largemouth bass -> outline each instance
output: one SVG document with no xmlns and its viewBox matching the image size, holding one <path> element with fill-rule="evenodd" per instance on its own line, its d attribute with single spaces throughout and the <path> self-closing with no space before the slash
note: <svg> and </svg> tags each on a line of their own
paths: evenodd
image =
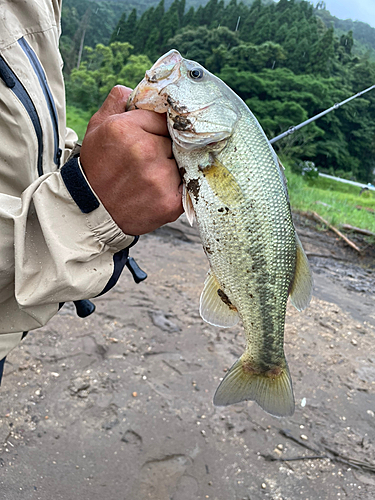
<svg viewBox="0 0 375 500">
<path fill-rule="evenodd" d="M 294 399 L 291 378 L 283 348 L 285 316 L 288 295 L 297 310 L 303 310 L 311 300 L 312 278 L 307 259 L 293 225 L 283 168 L 257 120 L 245 104 L 227 85 L 196 62 L 184 59 L 175 49 L 163 56 L 156 62 L 130 96 L 127 109 L 146 109 L 167 114 L 168 127 L 173 143 L 173 152 L 184 183 L 183 204 L 190 223 L 196 218 L 203 247 L 210 264 L 200 301 L 200 315 L 208 323 L 221 327 L 232 327 L 241 319 L 246 333 L 246 350 L 221 382 L 214 396 L 214 405 L 227 405 L 246 400 L 254 400 L 265 410 L 274 416 L 285 416 L 294 414 Z"/>
</svg>

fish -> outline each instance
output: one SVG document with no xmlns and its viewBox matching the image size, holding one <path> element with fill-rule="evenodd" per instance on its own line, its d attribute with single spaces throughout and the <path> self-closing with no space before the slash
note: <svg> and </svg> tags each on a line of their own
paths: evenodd
<svg viewBox="0 0 375 500">
<path fill-rule="evenodd" d="M 245 351 L 223 378 L 214 396 L 214 406 L 225 406 L 247 400 L 254 401 L 270 414 L 279 417 L 293 415 L 295 408 L 292 381 L 284 350 L 284 328 L 288 296 L 299 312 L 308 306 L 312 293 L 312 276 L 308 261 L 294 227 L 283 167 L 259 123 L 242 99 L 221 80 L 198 63 L 182 57 L 178 51 L 173 49 L 158 59 L 130 95 L 126 109 L 145 109 L 167 114 L 168 129 L 172 140 L 173 154 L 183 179 L 183 204 L 186 215 L 191 224 L 196 220 L 202 244 L 210 265 L 200 300 L 200 315 L 206 322 L 224 328 L 234 327 L 241 318 L 246 336 Z"/>
</svg>

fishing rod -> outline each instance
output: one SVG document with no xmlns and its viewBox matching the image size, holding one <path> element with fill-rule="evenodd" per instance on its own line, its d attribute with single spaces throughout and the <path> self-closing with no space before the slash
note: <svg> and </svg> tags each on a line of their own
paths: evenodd
<svg viewBox="0 0 375 500">
<path fill-rule="evenodd" d="M 327 114 L 332 111 L 337 109 L 343 105 L 358 97 L 359 97 L 368 92 L 375 89 L 375 85 L 374 85 L 358 93 L 339 103 L 335 103 L 332 107 L 299 124 L 300 125 L 290 127 L 287 131 L 273 138 L 269 142 L 272 144 L 287 136 L 292 134 L 304 126 L 309 124 Z"/>
</svg>

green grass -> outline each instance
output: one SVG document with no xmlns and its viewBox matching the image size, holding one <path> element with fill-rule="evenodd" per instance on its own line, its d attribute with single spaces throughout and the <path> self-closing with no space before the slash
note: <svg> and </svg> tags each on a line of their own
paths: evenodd
<svg viewBox="0 0 375 500">
<path fill-rule="evenodd" d="M 91 117 L 90 113 L 82 110 L 71 105 L 67 105 L 67 113 L 66 118 L 67 122 L 67 126 L 72 129 L 76 132 L 78 136 L 81 142 L 86 132 L 87 125 Z"/>
<path fill-rule="evenodd" d="M 304 212 L 309 211 L 314 211 L 333 225 L 339 228 L 343 224 L 349 224 L 375 233 L 375 214 L 363 209 L 355 208 L 358 206 L 370 208 L 375 210 L 375 192 L 371 191 L 367 191 L 359 196 L 360 188 L 321 177 L 313 180 L 306 180 L 303 176 L 293 173 L 286 164 L 286 169 L 285 173 L 288 180 L 288 187 L 292 209 Z"/>
</svg>

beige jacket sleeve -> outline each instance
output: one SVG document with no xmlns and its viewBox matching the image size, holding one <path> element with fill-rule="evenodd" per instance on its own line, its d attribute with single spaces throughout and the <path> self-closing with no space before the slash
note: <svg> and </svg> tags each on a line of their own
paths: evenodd
<svg viewBox="0 0 375 500">
<path fill-rule="evenodd" d="M 65 186 L 60 171 L 43 175 L 27 188 L 20 198 L 3 194 L 0 195 L 0 281 L 0 333 L 9 333 L 26 331 L 42 326 L 56 313 L 61 302 L 90 298 L 99 294 L 107 284 L 113 272 L 113 254 L 132 244 L 134 237 L 125 235 L 114 222 L 103 206 L 99 202 L 97 208 L 86 214 L 81 211 Z M 19 333 L 11 344 L 0 337 L 0 358 L 1 360 L 18 341 Z"/>
<path fill-rule="evenodd" d="M 43 326 L 57 311 L 61 302 L 91 298 L 101 293 L 111 278 L 114 268 L 114 254 L 130 245 L 135 238 L 122 232 L 92 191 L 77 161 L 68 170 L 64 164 L 76 140 L 76 135 L 65 127 L 65 97 L 61 58 L 58 50 L 60 5 L 59 1 L 39 0 L 22 4 L 8 0 L 2 3 L 0 21 L 0 269 L 0 361 L 20 340 L 23 332 Z M 90 203 L 81 200 L 83 192 L 89 197 Z M 78 186 L 73 182 L 79 177 Z"/>
</svg>

